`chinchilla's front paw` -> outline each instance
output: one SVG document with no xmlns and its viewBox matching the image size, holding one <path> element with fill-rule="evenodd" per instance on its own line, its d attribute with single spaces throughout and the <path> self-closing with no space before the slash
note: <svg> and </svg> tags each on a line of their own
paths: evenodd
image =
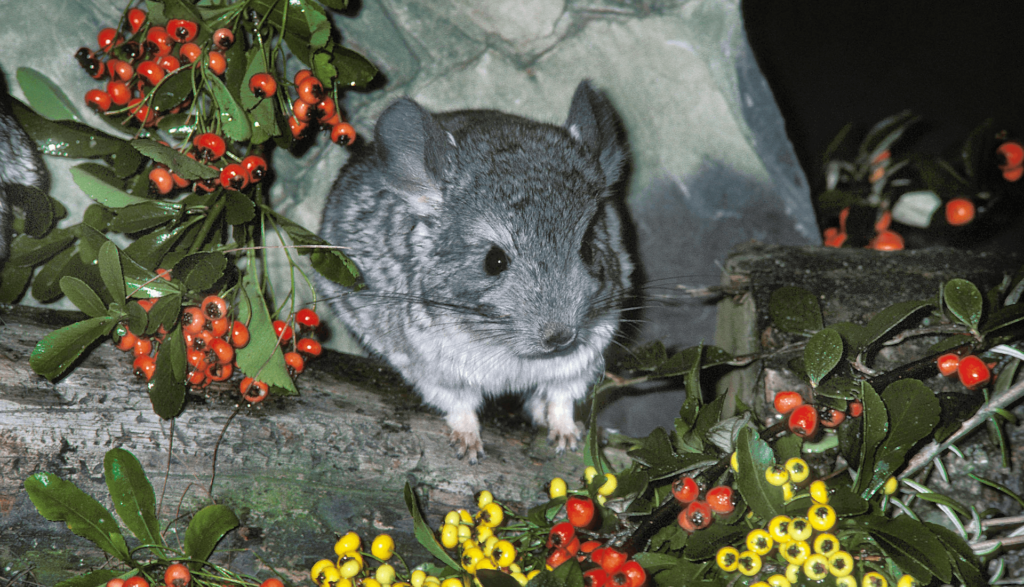
<svg viewBox="0 0 1024 587">
<path fill-rule="evenodd" d="M 469 464 L 475 464 L 485 456 L 480 431 L 479 422 L 474 411 L 449 414 L 446 420 L 451 429 L 450 444 L 455 447 L 457 459 L 468 458 Z"/>
<path fill-rule="evenodd" d="M 581 436 L 580 426 L 571 420 L 557 425 L 553 423 L 549 425 L 548 442 L 556 447 L 556 454 L 562 454 L 567 450 L 576 451 L 578 447 L 578 442 Z"/>
</svg>

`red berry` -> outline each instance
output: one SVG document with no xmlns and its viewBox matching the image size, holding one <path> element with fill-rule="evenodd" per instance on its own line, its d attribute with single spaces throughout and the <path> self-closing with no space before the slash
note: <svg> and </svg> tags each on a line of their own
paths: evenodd
<svg viewBox="0 0 1024 587">
<path fill-rule="evenodd" d="M 284 361 L 292 373 L 299 374 L 304 370 L 304 364 L 305 362 L 302 356 L 296 352 L 288 352 L 284 354 Z"/>
<path fill-rule="evenodd" d="M 151 126 L 155 121 L 155 114 L 149 106 L 142 103 L 142 98 L 134 98 L 129 101 L 128 106 L 129 111 L 145 126 Z"/>
<path fill-rule="evenodd" d="M 284 587 L 283 582 L 279 579 L 275 577 L 272 577 L 267 579 L 261 583 L 260 587 Z"/>
<path fill-rule="evenodd" d="M 240 385 L 240 390 L 245 400 L 251 403 L 258 403 L 264 400 L 269 394 L 269 389 L 266 383 L 259 381 L 255 381 L 250 377 L 244 377 Z"/>
<path fill-rule="evenodd" d="M 341 123 L 333 125 L 331 129 L 331 141 L 343 146 L 351 145 L 354 141 L 356 136 L 355 131 L 351 124 L 342 121 Z"/>
<path fill-rule="evenodd" d="M 776 411 L 781 414 L 787 414 L 805 403 L 802 397 L 797 391 L 782 391 L 775 394 L 773 405 Z"/>
<path fill-rule="evenodd" d="M 191 579 L 191 575 L 189 569 L 183 564 L 179 563 L 175 563 L 168 566 L 165 572 L 164 577 L 166 587 L 186 587 L 189 583 Z"/>
<path fill-rule="evenodd" d="M 712 522 L 712 511 L 708 504 L 704 501 L 698 500 L 689 504 L 683 512 L 694 527 L 699 530 L 705 528 Z"/>
<path fill-rule="evenodd" d="M 173 41 L 165 28 L 158 26 L 154 26 L 148 30 L 145 41 L 143 45 L 146 51 L 157 57 L 167 55 L 171 53 L 173 46 Z M 182 47 L 182 52 L 184 51 L 184 47 Z"/>
<path fill-rule="evenodd" d="M 608 580 L 608 574 L 603 568 L 594 568 L 583 573 L 583 581 L 584 587 L 605 587 Z"/>
<path fill-rule="evenodd" d="M 250 335 L 247 326 L 243 323 L 239 321 L 234 321 L 231 330 L 231 343 L 236 349 L 245 347 L 249 343 Z"/>
<path fill-rule="evenodd" d="M 323 84 L 315 76 L 308 76 L 297 85 L 296 90 L 298 95 L 299 101 L 312 105 L 318 104 L 327 96 Z"/>
<path fill-rule="evenodd" d="M 91 89 L 85 93 L 85 100 L 88 105 L 100 112 L 106 112 L 110 107 L 112 102 L 112 98 L 108 93 L 98 89 Z"/>
<path fill-rule="evenodd" d="M 213 363 L 208 366 L 204 373 L 205 378 L 209 380 L 218 382 L 227 380 L 233 372 L 233 367 L 231 363 L 221 364 L 223 363 Z"/>
<path fill-rule="evenodd" d="M 944 376 L 949 377 L 956 373 L 957 373 L 960 360 L 959 356 L 953 353 L 948 353 L 942 355 L 937 358 L 937 366 L 940 373 Z"/>
<path fill-rule="evenodd" d="M 216 363 L 221 364 L 229 364 L 234 360 L 235 356 L 234 348 L 229 342 L 224 340 L 221 338 L 213 338 L 209 343 L 209 349 L 216 355 Z"/>
<path fill-rule="evenodd" d="M 849 236 L 844 232 L 840 232 L 836 227 L 831 227 L 824 232 L 824 246 L 834 248 L 841 248 Z"/>
<path fill-rule="evenodd" d="M 109 51 L 116 43 L 119 37 L 117 30 L 113 28 L 108 27 L 102 29 L 98 34 L 97 41 L 98 39 L 99 48 L 104 51 Z"/>
<path fill-rule="evenodd" d="M 227 316 L 213 320 L 209 320 L 207 326 L 209 331 L 213 337 L 222 337 L 226 335 L 231 326 L 231 322 Z"/>
<path fill-rule="evenodd" d="M 222 28 L 215 30 L 212 36 L 213 43 L 220 48 L 224 50 L 229 49 L 233 44 L 235 40 L 234 32 L 227 28 Z"/>
<path fill-rule="evenodd" d="M 822 425 L 827 428 L 836 428 L 845 420 L 846 414 L 843 412 L 830 408 L 826 407 L 819 411 L 819 419 Z"/>
<path fill-rule="evenodd" d="M 637 561 L 631 560 L 625 563 L 611 579 L 612 584 L 624 585 L 626 587 L 640 587 L 646 583 L 646 573 L 640 564 Z M 623 583 L 618 577 L 624 575 L 627 580 Z"/>
<path fill-rule="evenodd" d="M 314 311 L 307 308 L 299 309 L 295 314 L 295 320 L 297 324 L 308 327 L 314 328 L 319 325 L 320 321 L 318 314 Z"/>
<path fill-rule="evenodd" d="M 127 58 L 129 62 L 133 62 L 143 55 L 143 50 L 139 43 L 135 40 L 122 43 L 121 48 L 122 54 Z"/>
<path fill-rule="evenodd" d="M 813 436 L 816 432 L 818 428 L 818 414 L 813 405 L 808 404 L 804 404 L 791 412 L 789 417 L 788 424 L 789 429 L 795 434 L 803 438 L 808 438 Z"/>
<path fill-rule="evenodd" d="M 125 332 L 117 342 L 116 346 L 119 350 L 126 351 L 133 351 L 138 339 L 136 335 L 126 328 Z"/>
<path fill-rule="evenodd" d="M 957 371 L 961 383 L 970 390 L 978 389 L 988 383 L 991 377 L 989 367 L 978 357 L 974 355 L 968 355 L 960 360 Z"/>
<path fill-rule="evenodd" d="M 1019 180 L 1024 174 L 1024 166 L 1004 170 L 1003 175 L 1004 179 L 1009 182 L 1015 182 Z"/>
<path fill-rule="evenodd" d="M 550 531 L 546 544 L 546 548 L 558 548 L 563 547 L 571 542 L 575 537 L 575 528 L 568 522 L 561 522 L 554 525 Z"/>
<path fill-rule="evenodd" d="M 851 417 L 856 418 L 861 416 L 863 412 L 863 405 L 860 401 L 851 401 L 848 405 L 848 415 Z"/>
<path fill-rule="evenodd" d="M 152 341 L 148 338 L 138 337 L 133 350 L 134 357 L 150 356 L 153 349 Z"/>
<path fill-rule="evenodd" d="M 165 76 L 166 72 L 158 65 L 153 61 L 147 60 L 140 63 L 137 68 L 137 72 L 151 85 L 156 86 Z"/>
<path fill-rule="evenodd" d="M 730 486 L 718 486 L 709 490 L 706 495 L 706 501 L 713 512 L 724 515 L 731 513 L 735 509 L 734 498 L 734 493 Z"/>
<path fill-rule="evenodd" d="M 875 237 L 870 242 L 868 247 L 874 250 L 883 251 L 890 251 L 903 250 L 905 247 L 903 237 L 896 232 L 891 230 L 884 230 L 877 233 Z"/>
<path fill-rule="evenodd" d="M 127 104 L 131 97 L 131 91 L 123 81 L 110 81 L 106 87 L 106 92 L 109 96 L 111 101 L 116 105 L 123 106 Z"/>
<path fill-rule="evenodd" d="M 596 563 L 603 569 L 610 574 L 618 570 L 627 560 L 627 555 L 623 552 L 610 547 L 599 549 L 592 555 L 592 559 Z"/>
<path fill-rule="evenodd" d="M 228 310 L 226 301 L 218 295 L 208 295 L 202 302 L 200 306 L 206 319 L 211 320 L 219 319 L 227 315 Z"/>
<path fill-rule="evenodd" d="M 572 556 L 565 548 L 558 548 L 549 555 L 546 560 L 546 564 L 552 568 L 556 568 L 571 558 Z"/>
<path fill-rule="evenodd" d="M 137 575 L 128 579 L 123 582 L 122 587 L 150 587 L 150 583 L 142 576 Z"/>
<path fill-rule="evenodd" d="M 207 373 L 210 369 L 208 366 L 206 371 L 194 370 L 190 371 L 187 378 L 187 383 L 195 387 L 204 386 L 209 383 Z"/>
<path fill-rule="evenodd" d="M 181 64 L 178 58 L 171 55 L 165 55 L 160 57 L 156 60 L 156 64 L 168 72 L 174 71 L 180 68 Z"/>
<path fill-rule="evenodd" d="M 196 335 L 203 331 L 206 319 L 202 310 L 198 307 L 194 306 L 184 308 L 181 319 L 182 328 L 185 333 Z"/>
<path fill-rule="evenodd" d="M 228 165 L 221 171 L 220 178 L 221 185 L 231 190 L 240 191 L 247 187 L 249 182 L 248 175 L 243 166 L 237 163 L 233 163 Z"/>
<path fill-rule="evenodd" d="M 320 343 L 312 339 L 306 338 L 301 338 L 296 344 L 296 350 L 302 353 L 312 356 L 318 356 L 322 353 L 322 348 Z"/>
<path fill-rule="evenodd" d="M 179 57 L 189 63 L 194 63 L 202 56 L 202 51 L 200 47 L 194 43 L 184 43 L 179 50 Z"/>
<path fill-rule="evenodd" d="M 681 476 L 674 481 L 672 485 L 672 493 L 677 500 L 684 504 L 688 504 L 694 501 L 699 497 L 700 489 L 694 478 L 687 476 Z"/>
<path fill-rule="evenodd" d="M 277 83 L 273 76 L 265 72 L 261 72 L 253 75 L 250 79 L 248 87 L 253 94 L 258 98 L 273 97 L 276 93 L 277 87 Z"/>
<path fill-rule="evenodd" d="M 333 99 L 326 97 L 316 105 L 320 113 L 318 118 L 321 120 L 326 120 L 330 119 L 337 114 L 337 108 Z"/>
<path fill-rule="evenodd" d="M 155 359 L 148 355 L 143 355 L 141 356 L 137 356 L 133 362 L 133 371 L 134 375 L 147 381 L 151 380 L 156 368 Z"/>
<path fill-rule="evenodd" d="M 147 17 L 147 13 L 139 8 L 133 8 L 127 12 L 127 21 L 133 34 L 137 33 L 145 22 Z"/>
<path fill-rule="evenodd" d="M 580 552 L 587 554 L 592 553 L 602 546 L 601 542 L 594 540 L 583 542 L 580 546 Z M 571 527 L 571 524 L 568 525 Z"/>
<path fill-rule="evenodd" d="M 107 62 L 107 68 L 113 81 L 127 82 L 131 79 L 135 72 L 134 68 L 131 64 L 120 60 L 112 59 Z"/>
<path fill-rule="evenodd" d="M 120 578 L 115 578 L 110 580 L 106 583 L 106 587 L 123 587 L 125 580 Z"/>
<path fill-rule="evenodd" d="M 583 528 L 588 526 L 593 522 L 595 515 L 595 507 L 593 501 L 588 498 L 570 497 L 566 503 L 566 512 L 569 522 L 574 526 L 578 528 Z"/>
<path fill-rule="evenodd" d="M 267 164 L 263 157 L 256 155 L 250 155 L 241 160 L 241 164 L 246 171 L 249 177 L 250 183 L 258 183 L 266 176 L 267 170 Z"/>
<path fill-rule="evenodd" d="M 961 226 L 970 223 L 974 218 L 976 213 L 974 204 L 971 200 L 964 198 L 956 198 L 947 202 L 945 209 L 945 214 L 947 222 L 952 226 Z"/>
<path fill-rule="evenodd" d="M 222 53 L 215 51 L 209 51 L 208 56 L 208 67 L 215 75 L 220 76 L 226 71 L 226 65 L 227 67 L 226 59 Z"/>
<path fill-rule="evenodd" d="M 688 516 L 685 509 L 678 514 L 677 521 L 681 528 L 683 528 L 686 532 L 691 533 L 697 529 Z"/>
<path fill-rule="evenodd" d="M 304 69 L 297 71 L 292 82 L 297 86 L 304 80 L 308 77 L 312 75 L 311 69 Z"/>
<path fill-rule="evenodd" d="M 319 103 L 310 104 L 301 100 L 294 100 L 292 107 L 293 114 L 298 121 L 307 123 L 321 120 L 322 112 L 319 108 Z"/>
<path fill-rule="evenodd" d="M 167 22 L 166 30 L 172 39 L 179 43 L 185 43 L 193 40 L 198 32 L 198 25 L 194 22 L 183 19 L 172 19 Z"/>
<path fill-rule="evenodd" d="M 997 158 L 1000 160 L 998 166 L 1000 170 L 1014 169 L 1024 165 L 1024 148 L 1017 142 L 1009 141 L 1000 145 L 997 149 Z"/>
<path fill-rule="evenodd" d="M 275 320 L 273 323 L 273 328 L 278 339 L 283 345 L 283 343 L 292 339 L 294 334 L 293 329 L 283 321 L 279 320 Z"/>
<path fill-rule="evenodd" d="M 226 145 L 224 139 L 213 133 L 204 133 L 197 136 L 193 139 L 193 144 L 198 152 L 199 159 L 206 161 L 213 161 L 218 159 L 224 155 L 226 151 Z"/>
<path fill-rule="evenodd" d="M 289 127 L 294 138 L 297 139 L 301 138 L 309 126 L 308 122 L 300 121 L 294 115 L 289 117 L 288 121 Z"/>
</svg>

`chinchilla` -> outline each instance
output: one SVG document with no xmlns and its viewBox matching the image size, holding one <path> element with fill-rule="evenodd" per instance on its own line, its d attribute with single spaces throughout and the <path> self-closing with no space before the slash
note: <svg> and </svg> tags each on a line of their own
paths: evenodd
<svg viewBox="0 0 1024 587">
<path fill-rule="evenodd" d="M 559 452 L 575 448 L 580 432 L 574 420 L 574 405 L 604 373 L 603 353 L 618 329 L 633 267 L 622 238 L 622 221 L 615 200 L 628 160 L 619 118 L 606 98 L 584 81 L 576 89 L 565 125 L 557 126 L 494 111 L 474 110 L 432 114 L 410 99 L 400 99 L 385 110 L 376 124 L 373 143 L 355 152 L 336 180 L 323 211 L 321 237 L 344 248 L 361 271 L 366 287 L 356 293 L 319 277 L 319 293 L 365 346 L 395 367 L 427 403 L 444 413 L 458 455 L 475 462 L 483 453 L 477 414 L 485 397 L 509 393 L 526 393 L 526 411 L 537 425 L 546 426 Z"/>
<path fill-rule="evenodd" d="M 11 109 L 3 72 L 0 70 L 0 268 L 4 264 L 10 253 L 12 212 L 11 208 L 12 200 L 17 201 L 16 186 L 28 186 L 35 187 L 45 192 L 48 188 L 49 178 L 41 157 L 34 143 L 20 126 Z"/>
</svg>

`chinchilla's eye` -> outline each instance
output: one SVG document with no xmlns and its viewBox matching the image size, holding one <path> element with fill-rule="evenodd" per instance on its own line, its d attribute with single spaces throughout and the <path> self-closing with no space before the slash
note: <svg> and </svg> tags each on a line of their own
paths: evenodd
<svg viewBox="0 0 1024 587">
<path fill-rule="evenodd" d="M 587 265 L 591 265 L 594 260 L 593 248 L 587 240 L 584 240 L 581 244 L 579 252 L 581 260 Z"/>
<path fill-rule="evenodd" d="M 495 244 L 488 252 L 484 260 L 484 268 L 487 274 L 491 276 L 497 276 L 509 267 L 509 261 L 504 251 Z"/>
</svg>

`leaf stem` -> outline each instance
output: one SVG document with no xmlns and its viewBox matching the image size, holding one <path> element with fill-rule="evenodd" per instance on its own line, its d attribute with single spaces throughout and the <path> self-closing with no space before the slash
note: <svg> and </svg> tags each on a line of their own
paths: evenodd
<svg viewBox="0 0 1024 587">
<path fill-rule="evenodd" d="M 210 209 L 198 235 L 189 250 L 190 255 L 200 251 L 209 234 L 222 212 L 225 206 L 226 198 L 220 197 Z"/>
</svg>

